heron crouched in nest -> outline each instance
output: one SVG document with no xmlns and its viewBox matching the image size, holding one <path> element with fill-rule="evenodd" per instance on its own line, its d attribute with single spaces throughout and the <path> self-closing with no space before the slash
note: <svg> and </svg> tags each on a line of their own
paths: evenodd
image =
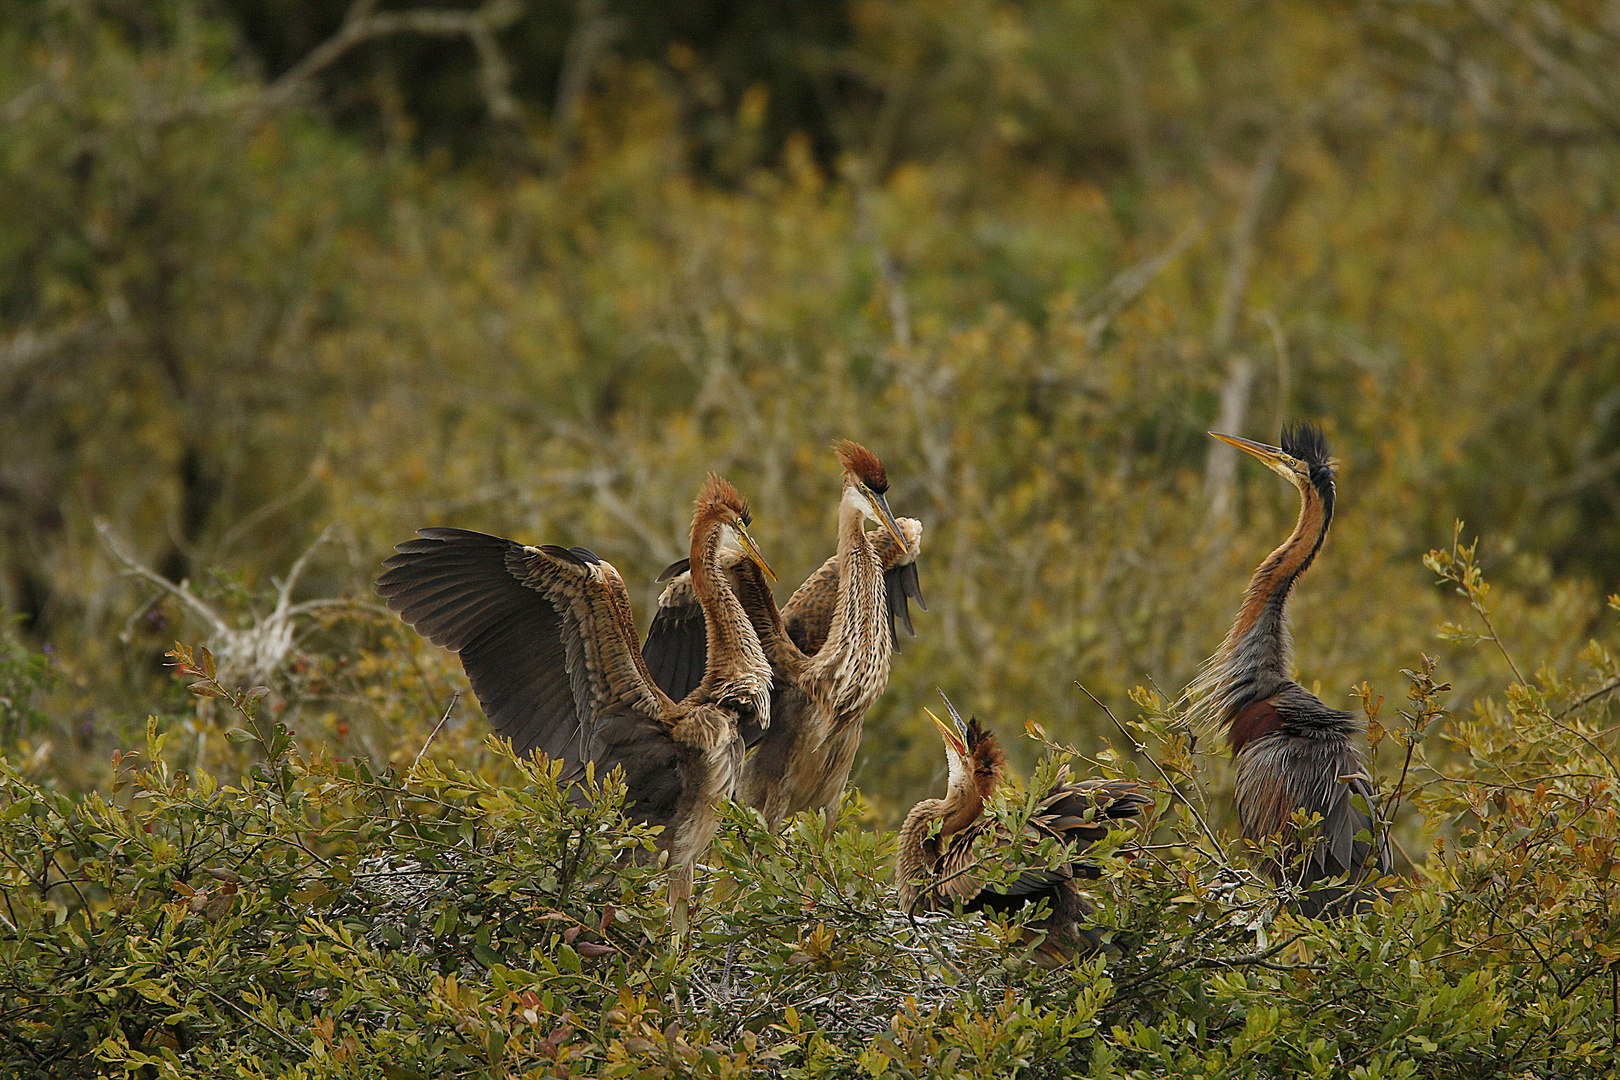
<svg viewBox="0 0 1620 1080">
<path fill-rule="evenodd" d="M 1078 882 L 1100 878 L 1100 868 L 1080 857 L 1128 819 L 1140 823 L 1153 812 L 1153 800 L 1137 784 L 1121 781 L 1061 779 L 1041 798 L 1023 830 L 1022 842 L 1032 845 L 1051 838 L 1068 847 L 1072 860 L 1056 867 L 1030 866 L 1005 885 L 988 885 L 982 859 L 1014 846 L 1015 839 L 999 819 L 987 812 L 987 804 L 1003 779 L 1007 762 L 996 738 L 974 719 L 965 725 L 947 698 L 949 725 L 927 709 L 945 744 L 949 772 L 946 796 L 917 803 L 906 817 L 897 837 L 896 873 L 902 910 L 951 910 L 1007 912 L 1045 900 L 1049 911 L 1026 925 L 1026 941 L 1035 942 L 1034 960 L 1043 967 L 1055 967 L 1105 946 L 1101 933 L 1088 924 L 1096 909 L 1082 892 Z"/>
<path fill-rule="evenodd" d="M 1329 707 L 1292 678 L 1292 645 L 1285 608 L 1294 584 L 1311 564 L 1327 536 L 1335 507 L 1335 464 L 1321 429 L 1311 424 L 1284 428 L 1279 447 L 1216 433 L 1209 434 L 1257 458 L 1296 487 L 1301 497 L 1301 510 L 1293 533 L 1260 564 L 1248 586 L 1240 612 L 1221 646 L 1188 689 L 1194 728 L 1224 732 L 1234 759 L 1236 807 L 1243 836 L 1253 841 L 1281 838 L 1281 855 L 1263 868 L 1275 882 L 1304 889 L 1298 911 L 1311 918 L 1364 908 L 1377 892 L 1360 886 L 1391 871 L 1387 838 L 1376 834 L 1374 792 L 1362 747 L 1366 736 L 1360 722 L 1348 712 Z M 1315 826 L 1297 827 L 1297 816 L 1320 819 Z"/>
<path fill-rule="evenodd" d="M 916 567 L 923 526 L 913 519 L 895 517 L 887 502 L 888 476 L 882 462 L 867 448 L 847 440 L 834 447 L 843 470 L 836 552 L 778 609 L 769 582 L 756 564 L 736 554 L 725 564 L 734 588 L 750 618 L 772 669 L 770 726 L 742 721 L 742 737 L 750 749 L 739 776 L 737 799 L 759 810 L 773 832 L 791 815 L 803 810 L 823 810 L 829 835 L 861 740 L 864 715 L 887 685 L 899 621 L 912 631 L 908 600 L 922 602 Z M 662 595 L 643 650 L 652 676 L 671 697 L 683 695 L 703 666 L 704 643 L 687 565 L 677 562 L 660 577 L 673 579 Z M 868 533 L 867 521 L 879 527 Z"/>
<path fill-rule="evenodd" d="M 375 586 L 388 605 L 433 643 L 458 653 L 474 692 L 495 729 L 519 754 L 536 753 L 564 763 L 563 783 L 577 782 L 593 762 L 597 776 L 621 768 L 626 788 L 626 814 L 634 821 L 663 827 L 658 842 L 671 864 L 670 896 L 678 928 L 684 924 L 695 862 L 707 851 L 717 827 L 719 802 L 734 791 L 745 751 L 738 725 L 769 727 L 771 670 L 754 629 L 722 568 L 723 551 L 739 548 L 766 579 L 775 578 L 748 531 L 751 519 L 747 504 L 728 481 L 711 473 L 698 496 L 690 534 L 691 587 L 701 610 L 706 659 L 693 686 L 677 700 L 660 689 L 648 672 L 640 650 L 627 589 L 615 568 L 582 547 L 532 546 L 467 530 L 431 527 L 398 547 Z"/>
</svg>

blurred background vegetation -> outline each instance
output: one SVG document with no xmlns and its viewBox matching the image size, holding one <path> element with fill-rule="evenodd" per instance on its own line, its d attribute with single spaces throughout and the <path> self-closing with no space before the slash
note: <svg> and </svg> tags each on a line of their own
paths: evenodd
<svg viewBox="0 0 1620 1080">
<path fill-rule="evenodd" d="M 1221 639 L 1250 570 L 1290 528 L 1296 496 L 1272 475 L 1210 443 L 1210 427 L 1272 441 L 1284 419 L 1321 420 L 1342 460 L 1336 529 L 1294 606 L 1302 682 L 1347 709 L 1356 683 L 1398 699 L 1422 652 L 1438 656 L 1458 717 L 1508 677 L 1500 652 L 1434 636 L 1461 604 L 1420 562 L 1464 518 L 1494 584 L 1496 627 L 1510 653 L 1574 673 L 1591 638 L 1614 638 L 1602 600 L 1620 581 L 1620 8 L 1611 2 L 1474 0 L 1138 0 L 667 0 L 423 0 L 0 0 L 0 567 L 6 756 L 32 780 L 76 792 L 107 785 L 113 748 L 139 744 L 154 711 L 181 768 L 218 765 L 224 721 L 166 676 L 162 656 L 176 640 L 209 642 L 227 685 L 268 684 L 267 708 L 335 757 L 410 762 L 462 680 L 458 667 L 375 606 L 369 584 L 392 545 L 429 523 L 592 547 L 631 581 L 644 628 L 658 570 L 682 553 L 692 497 L 707 469 L 723 472 L 754 501 L 758 538 L 789 586 L 833 551 L 838 477 L 831 441 L 862 440 L 889 464 L 894 510 L 925 522 L 922 582 L 929 602 L 877 708 L 854 775 L 873 816 L 890 824 L 937 781 L 943 759 L 919 709 L 936 684 L 1011 738 L 1029 718 L 1084 749 L 1120 735 L 1074 682 L 1126 714 L 1138 683 L 1176 693 Z M 466 698 L 429 755 L 501 770 Z M 1226 765 L 1215 758 L 1202 773 L 1218 793 Z"/>
</svg>

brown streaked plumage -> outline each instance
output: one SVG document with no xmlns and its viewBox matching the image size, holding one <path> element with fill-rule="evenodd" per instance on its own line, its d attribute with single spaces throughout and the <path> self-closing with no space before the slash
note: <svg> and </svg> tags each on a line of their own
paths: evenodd
<svg viewBox="0 0 1620 1080">
<path fill-rule="evenodd" d="M 750 520 L 746 504 L 728 482 L 712 473 L 697 500 L 691 532 L 692 588 L 701 608 L 708 663 L 691 692 L 674 701 L 651 678 L 639 650 L 628 595 L 616 569 L 584 548 L 536 547 L 460 529 L 433 528 L 398 546 L 377 583 L 378 592 L 401 617 L 431 641 L 458 653 L 475 693 L 497 732 L 510 739 L 517 753 L 537 752 L 564 763 L 568 783 L 583 777 L 585 763 L 594 763 L 599 776 L 621 767 L 627 788 L 627 814 L 634 820 L 664 826 L 659 841 L 672 863 L 671 896 L 681 914 L 690 891 L 692 867 L 713 839 L 719 800 L 732 794 L 744 750 L 738 724 L 769 725 L 770 668 L 748 618 L 721 569 L 722 543 L 734 533 L 760 572 L 771 573 L 746 530 Z"/>
<path fill-rule="evenodd" d="M 900 625 L 904 626 L 909 636 L 915 636 L 909 604 L 914 599 L 924 612 L 928 609 L 922 597 L 916 563 L 923 529 L 920 520 L 899 516 L 896 521 L 905 539 L 904 547 L 885 529 L 869 534 L 883 569 L 890 620 L 891 646 L 898 650 Z M 839 596 L 839 556 L 835 553 L 798 587 L 782 609 L 783 626 L 791 640 L 808 656 L 818 652 L 827 639 Z"/>
<path fill-rule="evenodd" d="M 768 730 L 743 724 L 743 735 L 751 750 L 742 768 L 737 797 L 760 810 L 772 829 L 798 810 L 826 809 L 829 830 L 858 749 L 864 714 L 886 686 L 899 617 L 910 627 L 907 599 L 921 599 L 914 570 L 922 526 L 911 519 L 895 520 L 886 500 L 887 474 L 875 455 L 855 443 L 842 443 L 836 448 L 844 470 L 837 554 L 797 591 L 786 612 L 779 612 L 767 581 L 745 561 L 732 563 L 732 581 L 773 668 L 772 723 Z M 666 691 L 675 694 L 702 662 L 687 586 L 679 576 L 664 593 L 644 650 L 650 669 Z M 883 527 L 869 534 L 863 524 L 870 518 Z M 678 574 L 683 567 L 676 563 L 664 575 Z"/>
<path fill-rule="evenodd" d="M 1305 888 L 1298 907 L 1309 917 L 1359 908 L 1373 893 L 1355 886 L 1391 870 L 1386 839 L 1356 840 L 1358 832 L 1375 833 L 1373 791 L 1362 747 L 1363 729 L 1350 713 L 1330 708 L 1291 678 L 1292 648 L 1285 607 L 1294 584 L 1314 560 L 1328 533 L 1335 505 L 1334 461 L 1320 429 L 1311 424 L 1283 429 L 1280 448 L 1211 432 L 1216 437 L 1254 456 L 1293 484 L 1301 495 L 1301 509 L 1294 531 L 1255 571 L 1231 630 L 1188 690 L 1194 724 L 1225 733 L 1236 767 L 1236 803 L 1243 836 L 1253 840 L 1282 836 L 1284 861 L 1264 868 L 1274 880 Z M 1289 822 L 1296 810 L 1322 818 L 1311 834 L 1301 835 Z M 1312 888 L 1317 881 L 1347 879 L 1347 885 Z"/>
<path fill-rule="evenodd" d="M 1004 886 L 985 886 L 980 859 L 1014 843 L 1003 824 L 984 810 L 1005 773 L 1005 758 L 994 735 L 984 730 L 975 719 L 965 725 L 947 698 L 950 725 L 925 709 L 945 742 L 949 772 L 945 798 L 919 801 L 908 814 L 897 837 L 896 872 L 901 907 L 907 911 L 951 909 L 1009 911 L 1046 899 L 1050 912 L 1027 927 L 1042 936 L 1034 958 L 1047 967 L 1101 947 L 1101 936 L 1085 924 L 1096 911 L 1077 886 L 1077 880 L 1099 877 L 1099 868 L 1080 859 L 1087 849 L 1105 837 L 1112 824 L 1149 815 L 1154 803 L 1137 785 L 1118 781 L 1060 781 L 1043 796 L 1024 830 L 1024 839 L 1032 845 L 1052 838 L 1072 848 L 1073 861 L 1055 868 L 1031 867 Z"/>
</svg>

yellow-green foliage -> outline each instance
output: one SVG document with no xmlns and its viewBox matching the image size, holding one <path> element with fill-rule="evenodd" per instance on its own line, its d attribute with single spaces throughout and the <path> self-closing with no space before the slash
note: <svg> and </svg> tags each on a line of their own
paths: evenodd
<svg viewBox="0 0 1620 1080">
<path fill-rule="evenodd" d="M 820 126 L 777 128 L 787 84 L 748 71 L 682 43 L 649 58 L 633 5 L 605 5 L 606 46 L 568 123 L 535 103 L 483 153 L 427 152 L 394 71 L 362 48 L 293 97 L 271 101 L 232 4 L 0 3 L 0 609 L 18 625 L 0 639 L 5 899 L 0 984 L 11 1065 L 25 1074 L 484 1075 L 619 1073 L 1254 1075 L 1604 1074 L 1614 1055 L 1615 619 L 1620 295 L 1620 71 L 1609 9 L 1580 2 L 1269 0 L 1242 5 L 1066 0 L 850 0 L 838 31 L 777 59 L 822 96 Z M 750 497 L 765 554 L 791 584 L 833 551 L 839 438 L 862 440 L 888 463 L 895 512 L 923 520 L 923 612 L 870 716 L 843 829 L 829 846 L 808 823 L 772 840 L 740 812 L 721 831 L 690 949 L 669 950 L 655 873 L 611 860 L 643 840 L 491 747 L 457 665 L 375 604 L 370 584 L 392 545 L 431 523 L 593 548 L 623 572 L 645 625 L 657 571 L 683 553 L 693 494 L 712 469 Z M 1370 720 L 1375 771 L 1409 886 L 1362 922 L 1323 930 L 1281 917 L 1230 833 L 1229 769 L 1218 747 L 1187 747 L 1176 699 L 1225 631 L 1250 571 L 1291 527 L 1295 494 L 1251 461 L 1224 475 L 1203 432 L 1221 421 L 1262 439 L 1296 418 L 1322 421 L 1341 461 L 1335 530 L 1292 600 L 1300 682 Z M 1029 722 L 1087 769 L 1176 786 L 1150 850 L 1109 866 L 1101 916 L 1130 950 L 1085 970 L 1040 976 L 1016 963 L 1018 932 L 973 920 L 900 926 L 889 911 L 887 827 L 942 782 L 942 752 L 919 708 L 937 685 L 999 732 L 1029 775 L 1042 744 L 1011 737 Z M 175 639 L 209 645 L 190 661 L 221 697 L 188 695 L 163 667 Z M 439 890 L 383 898 L 378 859 L 415 861 Z M 355 86 L 362 71 L 381 120 L 362 129 L 318 85 Z M 552 11 L 536 0 L 498 44 L 515 51 Z"/>
<path fill-rule="evenodd" d="M 170 657 L 193 695 L 219 710 L 236 782 L 172 768 L 168 736 L 149 720 L 144 751 L 117 756 L 112 790 L 76 800 L 43 789 L 0 760 L 0 819 L 6 827 L 0 882 L 0 1008 L 9 1020 L 0 1061 L 15 1076 L 740 1076 L 767 1069 L 784 1076 L 1601 1076 L 1615 1067 L 1614 971 L 1620 958 L 1619 811 L 1607 699 L 1620 684 L 1620 663 L 1595 643 L 1578 671 L 1547 669 L 1481 701 L 1473 717 L 1450 716 L 1433 661 L 1420 664 L 1398 721 L 1369 696 L 1376 737 L 1402 748 L 1401 769 L 1379 781 L 1382 806 L 1411 801 L 1446 833 L 1364 914 L 1325 923 L 1298 920 L 1252 871 L 1256 855 L 1208 827 L 1179 719 L 1138 688 L 1149 713 L 1121 724 L 1149 767 L 1108 752 L 1088 770 L 1153 782 L 1159 809 L 1145 839 L 1120 831 L 1088 854 L 1103 870 L 1090 888 L 1107 951 L 1051 972 L 1032 965 L 1020 924 L 952 914 L 911 918 L 893 909 L 892 834 L 857 826 L 866 809 L 853 795 L 831 840 L 809 815 L 770 835 L 757 815 L 732 805 L 698 881 L 690 932 L 671 937 L 661 870 L 631 856 L 653 849 L 652 833 L 625 823 L 613 778 L 584 798 L 558 788 L 557 769 L 500 756 L 510 782 L 426 757 L 383 772 L 302 749 L 264 709 L 264 692 L 224 686 L 212 652 L 177 645 Z M 1495 617 L 1471 547 L 1432 552 L 1427 561 L 1473 603 L 1475 632 L 1494 634 Z M 1013 788 L 992 807 L 1016 836 L 1067 754 L 1056 747 L 1023 789 Z M 986 873 L 1067 861 L 1049 842 Z"/>
<path fill-rule="evenodd" d="M 1611 187 L 1617 164 L 1572 76 L 1526 63 L 1525 33 L 1601 87 L 1612 73 L 1580 50 L 1581 10 L 1496 28 L 1470 6 L 1259 4 L 1227 19 L 1174 4 L 852 4 L 850 53 L 827 60 L 894 98 L 873 114 L 853 100 L 830 168 L 790 132 L 777 159 L 737 152 L 724 184 L 691 163 L 683 110 L 701 72 L 625 59 L 602 69 L 564 170 L 444 166 L 386 129 L 365 146 L 300 108 L 260 110 L 226 28 L 182 3 L 140 32 L 81 4 L 19 20 L 1 39 L 0 92 L 20 119 L 0 132 L 8 196 L 2 242 L 16 418 L 0 435 L 7 472 L 0 598 L 56 649 L 74 722 L 52 731 L 42 770 L 80 789 L 104 782 L 107 753 L 137 737 L 161 654 L 176 635 L 219 636 L 194 605 L 137 576 L 108 547 L 190 589 L 228 626 L 260 625 L 292 564 L 322 535 L 292 597 L 366 597 L 380 559 L 418 525 L 446 523 L 595 548 L 651 603 L 651 576 L 683 551 L 690 500 L 707 469 L 723 471 L 753 500 L 767 554 L 790 582 L 833 549 L 837 437 L 865 440 L 890 464 L 896 510 L 925 521 L 923 584 L 932 606 L 899 659 L 855 776 L 889 822 L 929 787 L 939 760 L 915 704 L 938 683 L 1008 729 L 1031 719 L 1082 745 L 1110 730 L 1073 681 L 1116 703 L 1140 681 L 1174 695 L 1219 640 L 1249 570 L 1289 527 L 1293 494 L 1260 469 L 1240 465 L 1230 487 L 1206 471 L 1206 437 L 1239 359 L 1255 372 L 1241 428 L 1268 438 L 1285 418 L 1320 418 L 1343 460 L 1337 529 L 1295 600 L 1301 678 L 1337 706 L 1364 680 L 1386 694 L 1419 651 L 1438 649 L 1465 703 L 1497 677 L 1477 655 L 1431 639 L 1442 605 L 1416 561 L 1464 513 L 1503 561 L 1508 639 L 1550 660 L 1582 649 L 1620 546 L 1605 499 L 1615 441 Z M 382 764 L 420 746 L 460 676 L 387 619 L 347 621 L 327 607 L 254 673 L 299 727 Z M 1509 128 L 1456 67 L 1529 89 Z M 402 645 L 419 650 L 422 679 L 380 688 L 377 664 Z M 1425 53 L 1428 33 L 1456 35 L 1465 56 Z M 462 713 L 450 727 L 477 754 L 478 725 Z M 738 132 L 761 107 L 757 95 L 738 104 Z M 1577 145 L 1537 141 L 1555 121 Z"/>
</svg>

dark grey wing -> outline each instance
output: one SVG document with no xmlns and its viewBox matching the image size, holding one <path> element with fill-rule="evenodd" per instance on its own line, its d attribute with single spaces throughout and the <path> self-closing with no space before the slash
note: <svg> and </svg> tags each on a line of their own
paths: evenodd
<svg viewBox="0 0 1620 1080">
<path fill-rule="evenodd" d="M 917 565 L 923 528 L 921 522 L 913 518 L 898 518 L 897 522 L 907 542 L 904 548 L 887 531 L 880 531 L 874 536 L 875 549 L 884 569 L 888 611 L 890 618 L 892 643 L 897 649 L 899 644 L 898 624 L 902 622 L 909 636 L 915 636 L 908 602 L 914 599 L 922 610 L 928 610 L 920 589 Z"/>
<path fill-rule="evenodd" d="M 658 687 L 674 701 L 681 701 L 702 682 L 706 667 L 707 653 L 706 626 L 703 611 L 691 586 L 688 559 L 683 559 L 667 568 L 657 580 L 670 582 L 661 595 L 642 652 L 651 677 Z"/>
<path fill-rule="evenodd" d="M 980 903 L 1000 909 L 1012 901 L 1032 902 L 1058 884 L 1076 877 L 1097 878 L 1101 869 L 1079 857 L 1094 844 L 1106 838 L 1109 829 L 1121 821 L 1138 818 L 1151 811 L 1153 800 L 1133 783 L 1117 781 L 1090 780 L 1055 785 L 1041 801 L 1025 829 L 1026 838 L 1035 843 L 1054 837 L 1069 847 L 1075 858 L 1070 864 L 1057 867 L 1030 867 L 1009 883 L 993 891 L 986 890 Z"/>
<path fill-rule="evenodd" d="M 582 691 L 570 676 L 563 613 L 545 596 L 523 585 L 508 569 L 508 556 L 524 549 L 510 540 L 460 529 L 432 528 L 419 530 L 419 537 L 399 545 L 375 585 L 381 598 L 432 643 L 458 653 L 474 692 L 498 734 L 510 739 L 517 753 L 541 752 L 577 764 L 585 755 L 581 723 Z"/>
<path fill-rule="evenodd" d="M 457 652 L 477 697 L 498 734 L 510 739 L 517 753 L 540 752 L 569 763 L 574 773 L 589 759 L 606 769 L 623 753 L 612 748 L 670 740 L 660 721 L 665 710 L 636 649 L 628 598 L 616 571 L 583 548 L 527 547 L 501 538 L 459 529 L 433 528 L 399 546 L 377 582 L 378 593 L 402 618 L 434 643 Z"/>
<path fill-rule="evenodd" d="M 922 596 L 916 562 L 912 561 L 885 571 L 884 575 L 893 646 L 897 649 L 899 645 L 898 622 L 902 622 L 909 636 L 916 637 L 909 609 L 909 600 L 915 599 L 921 609 L 926 612 L 927 608 Z"/>
<path fill-rule="evenodd" d="M 1290 736 L 1289 757 L 1294 775 L 1309 778 L 1293 789 L 1295 806 L 1306 813 L 1321 815 L 1318 838 L 1298 883 L 1307 889 L 1317 881 L 1348 877 L 1350 885 L 1389 873 L 1391 866 L 1386 837 L 1380 836 L 1371 814 L 1377 805 L 1364 760 L 1353 739 L 1356 728 L 1351 714 L 1330 708 L 1297 684 L 1272 697 L 1277 713 L 1297 734 Z M 1337 907 L 1350 889 L 1329 887 L 1312 891 L 1301 901 L 1302 912 L 1313 917 L 1328 907 Z M 1372 841 L 1356 839 L 1364 831 Z"/>
</svg>

